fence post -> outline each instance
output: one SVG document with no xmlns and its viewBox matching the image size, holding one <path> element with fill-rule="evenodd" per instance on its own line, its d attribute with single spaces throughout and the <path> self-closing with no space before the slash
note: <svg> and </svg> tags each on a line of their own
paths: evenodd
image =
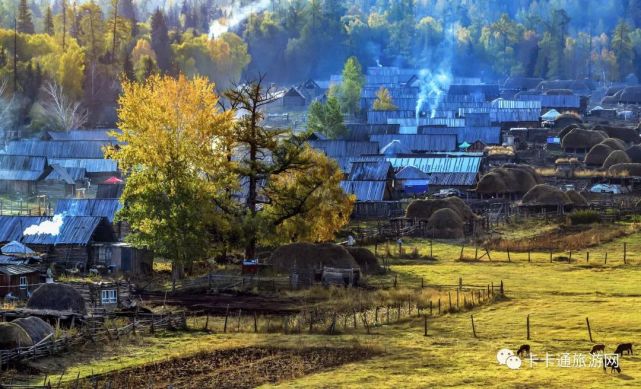
<svg viewBox="0 0 641 389">
<path fill-rule="evenodd" d="M 588 250 L 586 253 L 586 263 L 589 263 L 589 259 L 590 255 Z"/>
<path fill-rule="evenodd" d="M 459 260 L 462 260 L 463 258 L 463 251 L 465 246 L 463 245 L 465 244 L 462 244 L 460 253 L 460 257 Z"/>
<path fill-rule="evenodd" d="M 204 328 L 205 331 L 208 331 L 209 314 L 208 312 L 207 312 L 206 320 Z M 152 326 L 153 324 L 153 316 L 152 318 Z"/>
<path fill-rule="evenodd" d="M 226 333 L 227 331 L 227 327 L 229 312 L 229 304 L 227 304 L 226 310 L 224 323 L 224 327 L 223 332 Z"/>
<path fill-rule="evenodd" d="M 528 313 L 526 322 L 527 330 L 527 340 L 530 340 L 530 316 Z"/>
<path fill-rule="evenodd" d="M 605 255 L 604 264 L 608 264 L 607 263 L 608 254 L 606 250 Z"/>
<path fill-rule="evenodd" d="M 572 259 L 572 250 L 570 250 L 569 253 L 568 263 L 571 263 Z"/>
<path fill-rule="evenodd" d="M 397 288 L 398 276 L 396 273 L 394 279 L 394 285 L 393 283 L 394 288 Z"/>
<path fill-rule="evenodd" d="M 500 286 L 500 295 L 503 296 L 504 296 L 504 285 L 502 280 L 501 279 Z"/>
<path fill-rule="evenodd" d="M 456 307 L 458 311 L 459 309 L 459 289 L 457 289 L 456 292 Z"/>
<path fill-rule="evenodd" d="M 254 313 L 254 332 L 256 333 L 258 332 L 257 319 L 257 314 L 255 310 Z"/>
<path fill-rule="evenodd" d="M 479 245 L 475 244 L 475 258 L 473 259 L 478 260 L 478 246 Z"/>
<path fill-rule="evenodd" d="M 551 264 L 553 261 L 552 252 L 550 249 L 549 256 Z"/>
<path fill-rule="evenodd" d="M 625 242 L 623 243 L 624 253 L 623 258 L 624 264 L 627 264 L 627 243 Z"/>
<path fill-rule="evenodd" d="M 424 287 L 424 279 L 422 276 L 421 281 L 421 289 L 425 288 Z"/>
<path fill-rule="evenodd" d="M 508 258 L 508 262 L 511 262 L 511 259 L 509 247 L 506 247 L 507 254 Z"/>
<path fill-rule="evenodd" d="M 448 291 L 449 305 L 449 312 L 453 311 L 452 310 L 452 304 L 451 291 Z"/>
<path fill-rule="evenodd" d="M 378 320 L 378 316 L 379 308 L 377 305 L 375 308 L 375 320 L 374 325 L 378 325 L 379 324 Z"/>
<path fill-rule="evenodd" d="M 424 315 L 424 336 L 427 336 L 427 315 Z"/>
<path fill-rule="evenodd" d="M 586 317 L 586 322 L 589 335 L 590 342 L 594 342 L 593 341 L 591 330 L 589 319 L 590 318 Z"/>
<path fill-rule="evenodd" d="M 471 315 L 471 321 L 473 333 L 473 334 L 476 339 L 477 336 L 475 328 L 475 325 L 473 315 Z"/>
<path fill-rule="evenodd" d="M 441 300 L 439 296 L 438 303 L 438 313 L 440 316 L 441 312 Z"/>
<path fill-rule="evenodd" d="M 433 304 L 432 300 L 430 300 L 430 304 L 429 306 L 430 312 L 430 316 L 434 315 L 433 314 Z"/>
</svg>

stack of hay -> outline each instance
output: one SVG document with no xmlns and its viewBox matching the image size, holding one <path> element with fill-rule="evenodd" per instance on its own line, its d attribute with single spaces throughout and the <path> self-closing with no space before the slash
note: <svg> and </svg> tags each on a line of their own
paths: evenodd
<svg viewBox="0 0 641 389">
<path fill-rule="evenodd" d="M 0 323 L 0 350 L 7 350 L 19 347 L 28 347 L 38 343 L 54 333 L 53 327 L 41 319 L 36 317 L 29 317 L 27 318 L 22 318 L 6 323 Z"/>
<path fill-rule="evenodd" d="M 76 289 L 68 285 L 56 283 L 42 285 L 35 290 L 27 303 L 27 309 L 72 313 L 82 315 L 86 315 L 86 308 L 84 299 Z"/>
<path fill-rule="evenodd" d="M 458 239 L 464 237 L 464 228 L 465 222 L 473 221 L 476 217 L 472 210 L 464 201 L 457 197 L 449 197 L 445 199 L 436 199 L 416 200 L 410 203 L 406 211 L 406 217 L 414 219 L 427 220 L 427 233 L 434 238 L 449 239 Z"/>
<path fill-rule="evenodd" d="M 626 176 L 641 177 L 641 163 L 620 163 L 613 165 L 608 168 L 608 174 L 612 176 Z"/>
<path fill-rule="evenodd" d="M 506 164 L 501 167 L 493 169 L 482 177 L 477 184 L 476 192 L 483 194 L 496 194 L 525 193 L 534 186 L 543 182 L 541 178 L 532 167 L 526 165 Z"/>
<path fill-rule="evenodd" d="M 573 205 L 573 202 L 568 195 L 558 188 L 545 184 L 540 184 L 535 186 L 525 194 L 522 200 L 522 205 L 547 207 L 552 206 L 564 206 Z"/>
<path fill-rule="evenodd" d="M 588 150 L 605 140 L 607 137 L 603 132 L 599 131 L 586 130 L 579 128 L 575 128 L 569 132 L 562 138 L 561 143 L 562 148 L 567 149 L 584 149 Z"/>
<path fill-rule="evenodd" d="M 611 152 L 604 162 L 602 166 L 603 169 L 608 169 L 612 166 L 617 164 L 630 163 L 631 161 L 625 151 L 621 150 L 616 150 Z"/>
<path fill-rule="evenodd" d="M 637 129 L 633 128 L 625 127 L 617 127 L 601 125 L 598 125 L 593 128 L 594 131 L 599 131 L 605 133 L 609 137 L 619 139 L 624 142 L 631 143 L 637 143 L 641 142 L 641 138 Z"/>
<path fill-rule="evenodd" d="M 626 153 L 630 159 L 632 163 L 641 163 L 641 145 L 634 145 L 626 149 Z"/>
<path fill-rule="evenodd" d="M 307 243 L 294 243 L 279 247 L 272 253 L 267 262 L 271 265 L 276 272 L 281 273 L 288 273 L 292 270 L 295 269 L 301 273 L 310 274 L 325 267 L 329 267 L 345 269 L 359 269 L 366 274 L 377 274 L 383 271 L 376 257 L 370 250 L 360 247 L 344 247 L 339 245 L 328 243 L 317 244 Z"/>
<path fill-rule="evenodd" d="M 588 203 L 584 196 L 582 195 L 578 192 L 574 190 L 571 190 L 566 192 L 566 194 L 570 200 L 571 200 L 574 207 L 577 208 L 583 208 L 588 206 Z"/>
</svg>

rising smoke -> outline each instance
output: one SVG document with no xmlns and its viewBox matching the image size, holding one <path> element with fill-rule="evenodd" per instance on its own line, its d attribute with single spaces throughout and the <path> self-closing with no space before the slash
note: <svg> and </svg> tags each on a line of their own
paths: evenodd
<svg viewBox="0 0 641 389">
<path fill-rule="evenodd" d="M 24 230 L 23 235 L 33 235 L 46 234 L 56 236 L 60 233 L 60 230 L 63 224 L 63 215 L 59 214 L 53 216 L 53 220 L 46 220 L 41 223 L 36 225 L 32 225 L 28 227 Z"/>
<path fill-rule="evenodd" d="M 443 40 L 439 46 L 435 48 L 430 48 L 423 53 L 421 61 L 425 64 L 419 73 L 419 92 L 415 111 L 417 122 L 422 113 L 429 110 L 431 119 L 435 117 L 438 108 L 444 96 L 447 92 L 452 82 L 452 68 L 453 54 L 455 49 L 454 36 L 454 26 L 448 26 L 445 30 L 445 35 Z"/>
<path fill-rule="evenodd" d="M 272 1 L 269 0 L 260 0 L 249 5 L 242 7 L 229 10 L 227 18 L 221 18 L 212 22 L 209 28 L 209 37 L 213 38 L 217 37 L 233 28 L 237 26 L 249 17 L 253 13 L 258 13 L 267 9 Z"/>
</svg>

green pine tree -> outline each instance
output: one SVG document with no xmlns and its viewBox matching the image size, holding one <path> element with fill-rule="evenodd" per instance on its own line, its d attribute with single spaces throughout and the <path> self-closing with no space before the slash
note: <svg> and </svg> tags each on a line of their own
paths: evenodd
<svg viewBox="0 0 641 389">
<path fill-rule="evenodd" d="M 52 11 L 50 6 L 48 7 L 47 7 L 45 16 L 44 21 L 44 30 L 43 32 L 51 36 L 54 34 L 54 25 Z"/>
<path fill-rule="evenodd" d="M 31 12 L 27 3 L 27 0 L 20 0 L 18 11 L 17 30 L 22 33 L 32 34 L 35 32 L 34 29 Z"/>
</svg>

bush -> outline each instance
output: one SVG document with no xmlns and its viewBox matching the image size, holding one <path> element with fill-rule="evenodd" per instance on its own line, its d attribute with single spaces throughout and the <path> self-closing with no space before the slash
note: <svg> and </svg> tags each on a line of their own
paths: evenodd
<svg viewBox="0 0 641 389">
<path fill-rule="evenodd" d="M 599 213 L 595 211 L 589 210 L 585 210 L 583 211 L 578 211 L 570 214 L 570 220 L 572 225 L 587 224 L 597 223 L 601 221 Z"/>
</svg>

